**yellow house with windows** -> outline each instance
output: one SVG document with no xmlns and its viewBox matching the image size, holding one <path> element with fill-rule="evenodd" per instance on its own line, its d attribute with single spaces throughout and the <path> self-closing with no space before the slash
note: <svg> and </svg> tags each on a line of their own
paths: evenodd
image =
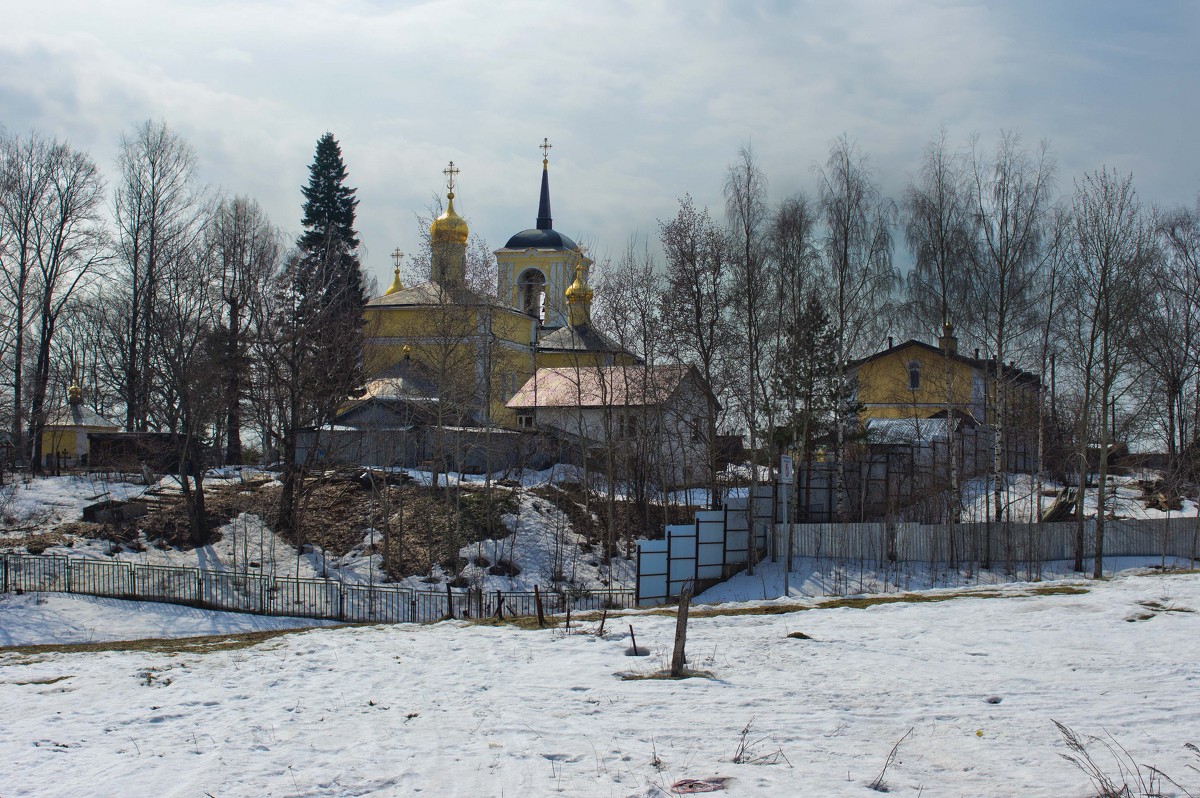
<svg viewBox="0 0 1200 798">
<path fill-rule="evenodd" d="M 1009 466 L 1014 470 L 1028 470 L 1036 448 L 1037 414 L 1042 385 L 1039 377 L 1010 363 L 998 369 L 996 360 L 959 354 L 952 325 L 946 325 L 937 346 L 911 339 L 850 364 L 849 374 L 860 409 L 860 420 L 870 439 L 872 431 L 885 442 L 928 444 L 931 438 L 946 438 L 952 429 L 961 435 L 966 428 L 996 429 L 998 417 L 1004 427 Z"/>
<path fill-rule="evenodd" d="M 496 254 L 499 278 L 494 295 L 472 289 L 465 280 L 468 224 L 455 210 L 454 178 L 458 172 L 452 162 L 445 172 L 448 176 L 447 210 L 431 223 L 432 281 L 412 286 L 402 285 L 398 269 L 389 290 L 368 302 L 365 315 L 364 365 L 368 376 L 367 396 L 347 406 L 343 413 L 355 411 L 364 401 L 392 402 L 427 424 L 517 427 L 517 416 L 506 403 L 540 367 L 624 365 L 638 362 L 636 356 L 613 343 L 591 325 L 590 308 L 594 293 L 586 281 L 591 262 L 570 238 L 554 230 L 550 207 L 548 159 L 544 157 L 536 227 L 514 234 Z"/>
</svg>

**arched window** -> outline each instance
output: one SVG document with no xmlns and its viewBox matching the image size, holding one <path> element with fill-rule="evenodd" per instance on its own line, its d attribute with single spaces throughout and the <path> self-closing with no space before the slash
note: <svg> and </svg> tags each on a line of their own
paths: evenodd
<svg viewBox="0 0 1200 798">
<path fill-rule="evenodd" d="M 908 366 L 909 384 L 909 389 L 913 391 L 919 390 L 921 377 L 921 367 L 920 363 L 916 361 L 911 361 Z"/>
<path fill-rule="evenodd" d="M 518 282 L 518 296 L 521 309 L 527 314 L 542 319 L 542 298 L 545 291 L 546 277 L 540 270 L 532 268 L 521 273 Z"/>
</svg>

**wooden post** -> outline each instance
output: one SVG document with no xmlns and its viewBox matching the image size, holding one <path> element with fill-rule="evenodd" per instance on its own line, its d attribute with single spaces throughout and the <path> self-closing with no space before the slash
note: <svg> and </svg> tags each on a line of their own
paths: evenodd
<svg viewBox="0 0 1200 798">
<path fill-rule="evenodd" d="M 685 585 L 681 591 L 678 608 L 676 629 L 670 676 L 677 678 L 684 676 L 686 658 L 685 654 L 686 630 L 689 606 L 691 595 L 691 585 Z"/>
<path fill-rule="evenodd" d="M 537 617 L 539 628 L 544 627 L 545 623 L 544 618 L 544 612 L 543 605 L 538 585 L 534 584 L 534 594 Z"/>
<path fill-rule="evenodd" d="M 501 590 L 496 590 L 496 616 L 499 620 L 503 620 L 503 598 Z"/>
<path fill-rule="evenodd" d="M 604 633 L 606 620 L 607 616 L 607 607 L 604 607 L 602 614 L 602 619 L 597 634 L 598 637 L 603 637 Z"/>
<path fill-rule="evenodd" d="M 455 617 L 453 602 L 453 597 L 452 588 L 448 582 L 446 586 L 447 598 L 447 616 L 452 619 Z"/>
<path fill-rule="evenodd" d="M 633 628 L 631 623 L 629 627 L 631 642 L 631 648 L 632 656 L 637 656 L 639 655 Z"/>
</svg>

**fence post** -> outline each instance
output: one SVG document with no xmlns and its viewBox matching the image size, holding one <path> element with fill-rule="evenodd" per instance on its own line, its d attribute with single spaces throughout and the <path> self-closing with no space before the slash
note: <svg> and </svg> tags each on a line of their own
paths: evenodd
<svg viewBox="0 0 1200 798">
<path fill-rule="evenodd" d="M 345 589 L 342 583 L 338 581 L 338 620 L 343 622 L 345 619 Z"/>
<path fill-rule="evenodd" d="M 204 603 L 206 599 L 205 590 L 205 585 L 202 570 L 197 570 L 197 594 L 199 603 Z"/>
<path fill-rule="evenodd" d="M 451 586 L 448 582 L 446 585 L 447 601 L 447 616 L 452 619 L 455 618 L 453 603 L 453 594 Z"/>
<path fill-rule="evenodd" d="M 65 561 L 66 583 L 66 593 L 73 593 L 72 586 L 72 575 L 71 558 L 67 558 Z"/>
<path fill-rule="evenodd" d="M 543 605 L 540 593 L 539 587 L 536 583 L 534 586 L 534 595 L 539 628 L 544 627 L 544 616 Z"/>
</svg>

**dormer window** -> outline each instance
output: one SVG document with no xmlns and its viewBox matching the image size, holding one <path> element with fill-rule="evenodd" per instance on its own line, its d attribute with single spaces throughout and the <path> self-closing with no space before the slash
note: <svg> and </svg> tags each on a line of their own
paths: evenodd
<svg viewBox="0 0 1200 798">
<path fill-rule="evenodd" d="M 911 361 L 908 366 L 909 384 L 909 390 L 916 391 L 920 389 L 921 373 L 921 367 L 920 363 L 916 361 Z"/>
</svg>

